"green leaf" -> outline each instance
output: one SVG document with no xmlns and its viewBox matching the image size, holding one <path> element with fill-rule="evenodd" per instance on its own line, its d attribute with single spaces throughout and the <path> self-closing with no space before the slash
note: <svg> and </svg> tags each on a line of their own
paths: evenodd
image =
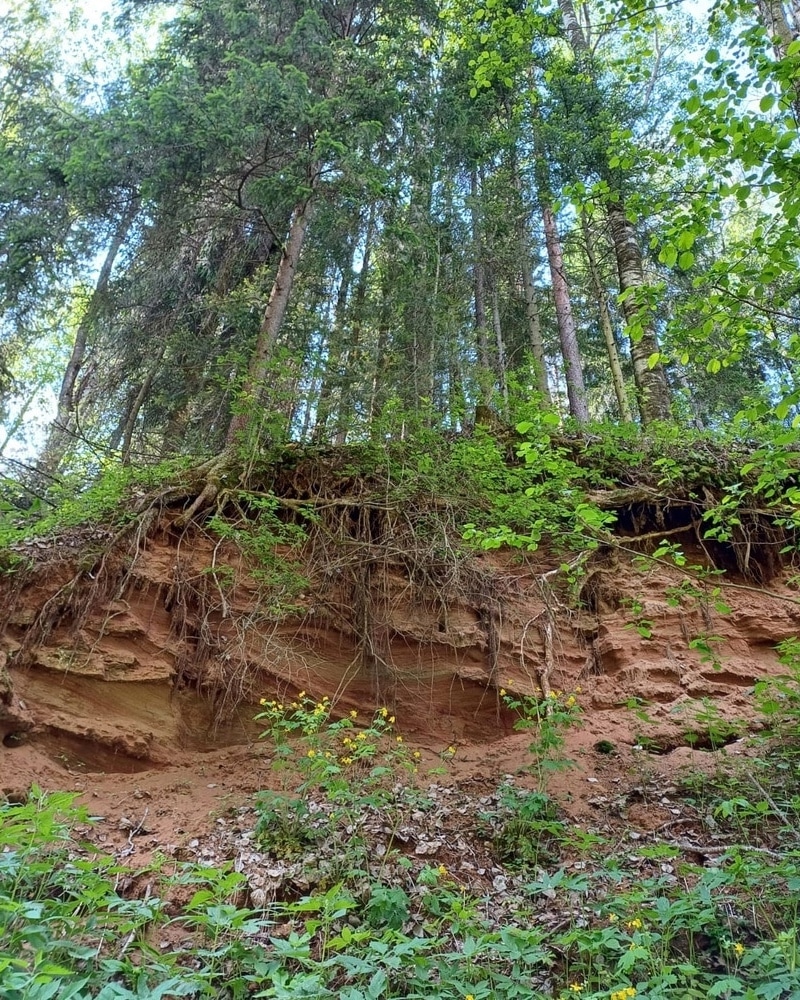
<svg viewBox="0 0 800 1000">
<path fill-rule="evenodd" d="M 679 267 L 684 270 L 687 270 L 693 266 L 696 257 L 692 251 L 687 250 L 680 254 L 678 262 Z"/>
<path fill-rule="evenodd" d="M 672 244 L 667 244 L 661 248 L 659 255 L 659 261 L 669 267 L 673 267 L 677 261 L 678 253 L 677 248 Z"/>
<path fill-rule="evenodd" d="M 768 112 L 776 104 L 776 97 L 771 94 L 767 94 L 762 97 L 759 105 L 761 112 Z"/>
</svg>

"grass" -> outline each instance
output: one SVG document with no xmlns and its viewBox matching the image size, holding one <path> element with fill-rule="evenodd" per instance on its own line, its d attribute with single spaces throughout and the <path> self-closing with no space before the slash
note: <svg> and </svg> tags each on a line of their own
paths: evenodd
<svg viewBox="0 0 800 1000">
<path fill-rule="evenodd" d="M 541 787 L 527 792 L 508 779 L 491 795 L 463 792 L 447 782 L 448 749 L 435 780 L 421 790 L 418 755 L 403 742 L 387 709 L 368 719 L 332 717 L 329 700 L 315 701 L 301 693 L 293 704 L 264 703 L 261 718 L 285 787 L 258 799 L 251 810 L 251 867 L 156 860 L 145 870 L 130 870 L 80 838 L 92 820 L 70 795 L 32 791 L 26 804 L 0 806 L 0 994 L 8 1000 L 215 997 L 471 1000 L 578 997 L 593 1000 L 800 997 L 797 936 L 800 868 L 793 745 L 779 740 L 763 748 L 763 768 L 751 772 L 771 776 L 767 798 L 745 797 L 746 773 L 690 781 L 682 791 L 682 807 L 717 818 L 704 855 L 655 836 L 607 838 L 571 827 Z M 531 749 L 557 763 L 557 725 L 575 721 L 575 697 L 517 704 L 523 725 L 538 720 Z M 259 865 L 279 874 L 272 894 L 253 891 Z M 531 760 L 535 785 L 546 761 Z"/>
</svg>

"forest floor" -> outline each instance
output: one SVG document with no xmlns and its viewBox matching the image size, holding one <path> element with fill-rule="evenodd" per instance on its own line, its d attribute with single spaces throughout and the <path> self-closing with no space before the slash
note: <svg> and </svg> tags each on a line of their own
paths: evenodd
<svg viewBox="0 0 800 1000">
<path fill-rule="evenodd" d="M 800 690 L 777 646 L 800 633 L 796 579 L 780 573 L 761 587 L 739 575 L 690 577 L 683 569 L 621 549 L 595 552 L 576 594 L 553 555 L 493 553 L 422 570 L 359 538 L 294 595 L 290 613 L 276 616 L 237 547 L 199 529 L 190 535 L 168 518 L 121 550 L 108 549 L 86 569 L 87 534 L 75 533 L 72 544 L 37 548 L 4 594 L 6 663 L 0 671 L 0 791 L 20 806 L 0 808 L 14 940 L 0 950 L 0 983 L 13 998 L 62 978 L 69 997 L 208 996 L 486 999 L 528 997 L 656 998 L 800 996 L 797 891 L 800 882 L 800 768 L 795 755 Z M 50 793 L 74 793 L 82 814 Z M 684 551 L 700 559 L 688 530 Z M 276 565 L 292 568 L 288 551 Z"/>
</svg>

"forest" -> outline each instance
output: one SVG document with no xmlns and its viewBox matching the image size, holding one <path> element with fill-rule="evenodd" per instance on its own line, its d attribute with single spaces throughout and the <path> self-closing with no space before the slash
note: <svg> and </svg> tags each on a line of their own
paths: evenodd
<svg viewBox="0 0 800 1000">
<path fill-rule="evenodd" d="M 785 448 L 798 417 L 800 148 L 800 9 L 796 3 L 720 1 L 694 19 L 683 2 L 485 3 L 212 0 L 199 4 L 123 0 L 95 34 L 72 12 L 35 0 L 14 0 L 0 34 L 0 328 L 2 332 L 3 460 L 7 477 L 41 498 L 71 480 L 73 489 L 110 463 L 141 466 L 180 456 L 258 455 L 291 441 L 326 445 L 409 438 L 417 429 L 457 435 L 481 420 L 502 428 L 544 411 L 573 431 L 594 424 L 649 428 L 665 424 L 744 439 L 771 434 Z"/>
<path fill-rule="evenodd" d="M 10 1000 L 246 1000 L 798 1000 L 800 978 L 800 0 L 5 0 L 0 0 L 0 994 Z"/>
</svg>

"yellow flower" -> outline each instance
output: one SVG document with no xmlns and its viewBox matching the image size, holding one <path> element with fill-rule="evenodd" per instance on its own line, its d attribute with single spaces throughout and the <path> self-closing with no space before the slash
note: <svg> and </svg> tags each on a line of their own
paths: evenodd
<svg viewBox="0 0 800 1000">
<path fill-rule="evenodd" d="M 296 710 L 297 708 L 298 710 L 299 706 L 298 702 L 292 702 L 291 704 L 291 708 Z"/>
<path fill-rule="evenodd" d="M 312 758 L 316 757 L 316 751 L 313 749 L 309 749 L 307 753 L 307 757 Z"/>
<path fill-rule="evenodd" d="M 306 693 L 305 690 L 299 692 L 297 696 L 298 700 L 301 700 L 306 697 Z"/>
<path fill-rule="evenodd" d="M 626 928 L 631 931 L 641 929 L 643 925 L 642 926 L 642 922 L 639 918 L 635 918 L 625 923 Z"/>
<path fill-rule="evenodd" d="M 349 712 L 350 717 L 354 719 L 358 717 L 358 711 L 354 709 Z"/>
<path fill-rule="evenodd" d="M 452 745 L 450 745 L 445 752 L 451 755 L 455 755 L 456 751 L 456 747 Z"/>
<path fill-rule="evenodd" d="M 550 691 L 548 695 L 548 698 L 553 699 L 555 699 L 554 700 L 558 698 L 558 694 L 554 691 Z"/>
<path fill-rule="evenodd" d="M 396 737 L 396 741 L 398 744 L 403 743 L 403 737 L 399 735 Z"/>
<path fill-rule="evenodd" d="M 584 988 L 584 983 L 572 982 L 569 987 L 569 991 L 574 994 L 578 994 L 582 992 Z"/>
<path fill-rule="evenodd" d="M 280 711 L 284 711 L 284 705 L 282 704 L 278 704 L 277 706 L 277 710 Z"/>
<path fill-rule="evenodd" d="M 505 697 L 507 693 L 505 688 L 500 687 L 499 693 L 501 697 Z"/>
<path fill-rule="evenodd" d="M 330 701 L 330 699 L 328 696 L 324 696 L 322 700 L 324 704 Z"/>
<path fill-rule="evenodd" d="M 582 692 L 582 688 L 579 686 L 578 686 L 574 689 L 574 693 L 577 694 L 581 694 Z"/>
<path fill-rule="evenodd" d="M 574 695 L 570 695 L 566 701 L 566 706 L 569 708 L 573 707 L 576 703 L 576 699 Z"/>
<path fill-rule="evenodd" d="M 474 995 L 472 994 L 466 994 L 464 998 L 464 1000 L 475 1000 Z"/>
<path fill-rule="evenodd" d="M 388 710 L 386 707 L 382 707 L 379 713 L 382 718 L 386 719 L 388 716 Z"/>
<path fill-rule="evenodd" d="M 631 987 L 627 987 L 611 993 L 611 1000 L 631 1000 L 631 998 L 635 997 L 637 992 L 635 988 Z"/>
<path fill-rule="evenodd" d="M 609 917 L 609 921 L 610 923 L 614 923 L 618 922 L 619 918 L 617 914 L 616 913 L 612 913 Z"/>
<path fill-rule="evenodd" d="M 737 957 L 738 958 L 742 956 L 746 950 L 744 945 L 739 942 L 737 942 L 733 945 L 733 949 Z"/>
<path fill-rule="evenodd" d="M 443 864 L 438 867 L 437 871 L 439 875 L 443 877 L 447 875 L 447 868 Z"/>
<path fill-rule="evenodd" d="M 342 764 L 347 765 L 349 765 L 353 763 L 353 758 L 349 756 L 345 756 L 345 757 L 340 758 Z"/>
<path fill-rule="evenodd" d="M 418 751 L 414 751 L 413 753 L 413 757 L 416 759 L 419 759 L 421 755 L 422 754 Z"/>
<path fill-rule="evenodd" d="M 359 732 L 356 736 L 356 740 L 360 741 L 364 741 L 367 737 L 366 733 L 362 731 L 363 732 Z"/>
<path fill-rule="evenodd" d="M 268 702 L 265 698 L 261 698 L 259 702 L 260 706 L 267 706 Z"/>
</svg>

